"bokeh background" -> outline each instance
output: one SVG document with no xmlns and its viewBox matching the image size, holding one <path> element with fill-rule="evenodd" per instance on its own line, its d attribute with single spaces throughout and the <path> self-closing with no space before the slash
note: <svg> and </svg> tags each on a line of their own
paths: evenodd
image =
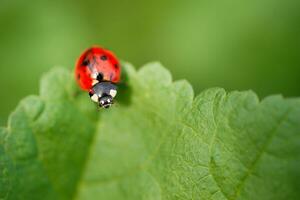
<svg viewBox="0 0 300 200">
<path fill-rule="evenodd" d="M 245 90 L 252 89 L 261 97 L 272 94 L 282 94 L 287 97 L 300 96 L 300 0 L 294 0 L 178 0 L 153 0 L 149 1 L 135 0 L 126 1 L 122 0 L 117 1 L 91 0 L 78 1 L 74 0 L 31 1 L 27 0 L 0 0 L 0 54 L 1 58 L 0 69 L 0 98 L 0 125 L 6 123 L 9 112 L 13 110 L 20 99 L 29 94 L 37 94 L 40 76 L 52 67 L 57 65 L 72 69 L 76 59 L 84 49 L 94 44 L 100 44 L 114 51 L 121 59 L 129 61 L 138 68 L 149 61 L 160 60 L 172 73 L 175 80 L 184 78 L 190 81 L 197 93 L 208 87 L 220 86 L 228 90 Z"/>
</svg>

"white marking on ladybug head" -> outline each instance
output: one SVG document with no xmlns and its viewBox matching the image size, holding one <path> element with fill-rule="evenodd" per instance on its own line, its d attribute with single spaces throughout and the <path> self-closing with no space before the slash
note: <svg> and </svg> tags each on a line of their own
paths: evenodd
<svg viewBox="0 0 300 200">
<path fill-rule="evenodd" d="M 96 94 L 94 94 L 91 96 L 91 100 L 95 102 L 98 102 L 99 98 Z"/>
<path fill-rule="evenodd" d="M 112 97 L 115 97 L 117 93 L 117 90 L 111 89 L 109 93 Z"/>
</svg>

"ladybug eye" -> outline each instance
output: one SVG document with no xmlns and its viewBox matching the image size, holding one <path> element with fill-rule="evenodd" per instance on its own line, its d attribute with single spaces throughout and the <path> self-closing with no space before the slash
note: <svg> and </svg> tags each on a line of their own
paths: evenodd
<svg viewBox="0 0 300 200">
<path fill-rule="evenodd" d="M 101 60 L 106 61 L 108 59 L 106 55 L 102 55 L 100 58 Z"/>
<path fill-rule="evenodd" d="M 101 73 L 99 73 L 96 78 L 98 81 L 102 81 L 103 79 L 103 74 Z"/>
</svg>

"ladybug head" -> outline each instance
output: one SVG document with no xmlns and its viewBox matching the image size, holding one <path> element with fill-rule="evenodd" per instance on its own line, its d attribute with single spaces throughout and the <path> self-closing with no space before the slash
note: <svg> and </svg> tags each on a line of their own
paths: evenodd
<svg viewBox="0 0 300 200">
<path fill-rule="evenodd" d="M 113 103 L 113 98 L 116 96 L 117 92 L 117 87 L 113 84 L 110 82 L 98 82 L 92 87 L 89 93 L 90 97 L 94 102 L 98 103 L 100 107 L 107 108 L 109 108 Z"/>
<path fill-rule="evenodd" d="M 113 103 L 113 97 L 109 95 L 108 96 L 104 96 L 100 98 L 99 99 L 99 106 L 105 108 L 109 108 Z"/>
</svg>

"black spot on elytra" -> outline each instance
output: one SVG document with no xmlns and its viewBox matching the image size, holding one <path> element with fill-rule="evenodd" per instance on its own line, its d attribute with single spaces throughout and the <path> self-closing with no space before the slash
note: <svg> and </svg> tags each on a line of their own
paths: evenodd
<svg viewBox="0 0 300 200">
<path fill-rule="evenodd" d="M 88 66 L 90 63 L 91 62 L 87 59 L 82 62 L 82 66 Z"/>
<path fill-rule="evenodd" d="M 100 55 L 100 59 L 103 61 L 106 61 L 108 59 L 106 55 L 102 55 L 101 57 Z"/>
<path fill-rule="evenodd" d="M 77 77 L 78 81 L 80 78 L 80 74 L 78 74 Z"/>
<path fill-rule="evenodd" d="M 119 68 L 119 65 L 118 64 L 114 64 L 115 69 Z"/>
<path fill-rule="evenodd" d="M 103 75 L 104 74 L 100 73 L 98 74 L 96 79 L 99 81 L 102 81 L 103 79 Z"/>
</svg>

